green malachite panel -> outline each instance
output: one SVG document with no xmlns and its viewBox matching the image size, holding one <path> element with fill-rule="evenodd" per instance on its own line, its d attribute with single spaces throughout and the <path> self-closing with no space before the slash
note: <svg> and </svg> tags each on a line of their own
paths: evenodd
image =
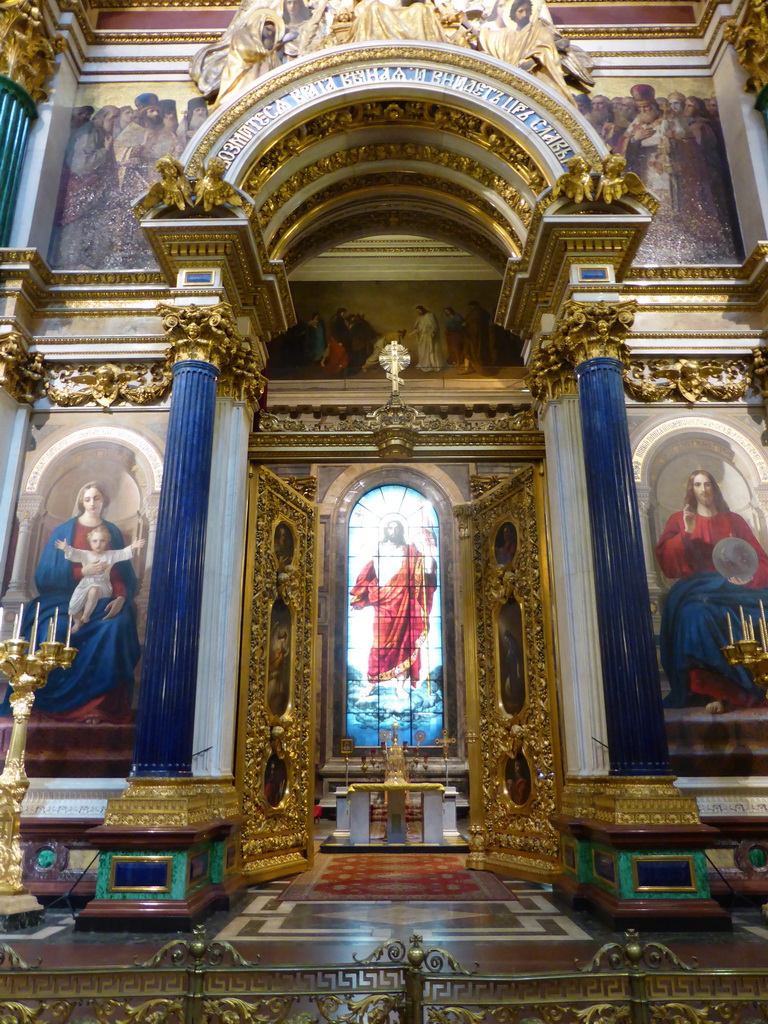
<svg viewBox="0 0 768 1024">
<path fill-rule="evenodd" d="M 0 75 L 0 180 L 5 185 L 0 191 L 0 247 L 7 246 L 9 241 L 31 121 L 37 116 L 35 104 L 26 92 L 12 80 Z"/>
</svg>

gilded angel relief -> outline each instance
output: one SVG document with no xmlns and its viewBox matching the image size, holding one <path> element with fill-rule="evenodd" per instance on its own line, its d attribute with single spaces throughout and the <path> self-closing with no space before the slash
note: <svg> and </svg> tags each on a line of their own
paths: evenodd
<svg viewBox="0 0 768 1024">
<path fill-rule="evenodd" d="M 217 42 L 201 48 L 192 59 L 189 73 L 207 99 L 218 104 L 249 87 L 262 75 L 286 62 L 309 53 L 355 42 L 386 40 L 409 40 L 445 43 L 479 50 L 506 63 L 541 76 L 572 105 L 571 87 L 583 89 L 593 85 L 591 57 L 558 33 L 543 0 L 242 0 L 232 22 Z"/>
</svg>

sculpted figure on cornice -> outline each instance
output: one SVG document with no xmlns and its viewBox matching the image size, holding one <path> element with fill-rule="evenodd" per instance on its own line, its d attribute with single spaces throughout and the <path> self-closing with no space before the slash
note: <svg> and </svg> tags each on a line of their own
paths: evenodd
<svg viewBox="0 0 768 1024">
<path fill-rule="evenodd" d="M 218 42 L 203 47 L 194 55 L 189 72 L 206 98 L 218 104 L 252 85 L 259 77 L 283 63 L 306 54 L 354 42 L 386 40 L 408 40 L 447 43 L 482 51 L 508 64 L 538 74 L 558 90 L 569 105 L 574 102 L 569 86 L 584 89 L 593 84 L 591 58 L 580 48 L 570 43 L 555 30 L 544 0 L 479 0 L 470 7 L 471 0 L 242 0 L 234 18 Z"/>
</svg>

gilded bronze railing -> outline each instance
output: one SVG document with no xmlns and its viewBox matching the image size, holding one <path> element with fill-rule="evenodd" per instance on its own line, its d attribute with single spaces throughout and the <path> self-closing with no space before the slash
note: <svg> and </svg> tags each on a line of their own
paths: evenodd
<svg viewBox="0 0 768 1024">
<path fill-rule="evenodd" d="M 420 935 L 412 935 L 409 947 L 400 940 L 385 944 L 366 957 L 345 965 L 288 968 L 263 967 L 245 960 L 229 943 L 206 943 L 201 934 L 168 943 L 149 960 L 131 967 L 47 970 L 41 965 L 25 964 L 9 946 L 0 947 L 0 1024 L 316 1024 L 565 1024 L 764 1024 L 768 1019 L 768 976 L 764 970 L 703 970 L 682 961 L 660 943 L 641 944 L 636 934 L 628 931 L 625 944 L 605 944 L 590 961 L 567 972 L 489 976 L 460 965 L 445 949 L 423 947 Z"/>
</svg>

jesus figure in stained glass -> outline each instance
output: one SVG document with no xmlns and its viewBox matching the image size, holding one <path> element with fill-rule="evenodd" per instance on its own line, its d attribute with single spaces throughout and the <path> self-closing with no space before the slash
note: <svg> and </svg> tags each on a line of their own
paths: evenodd
<svg viewBox="0 0 768 1024">
<path fill-rule="evenodd" d="M 348 724 L 360 738 L 361 724 L 366 732 L 391 713 L 408 734 L 420 724 L 430 727 L 442 716 L 442 661 L 439 604 L 439 558 L 436 516 L 432 505 L 413 489 L 393 485 L 373 490 L 363 497 L 353 511 L 350 524 L 350 603 L 348 660 L 350 668 Z"/>
</svg>

